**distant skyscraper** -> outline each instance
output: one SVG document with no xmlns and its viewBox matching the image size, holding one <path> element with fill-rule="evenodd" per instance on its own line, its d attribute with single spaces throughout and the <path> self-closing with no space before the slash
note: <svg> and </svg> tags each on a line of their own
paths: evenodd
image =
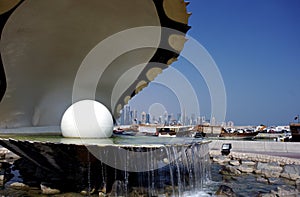
<svg viewBox="0 0 300 197">
<path fill-rule="evenodd" d="M 137 110 L 134 109 L 132 112 L 132 124 L 137 124 L 138 122 Z"/>
<path fill-rule="evenodd" d="M 150 124 L 150 114 L 148 112 L 146 115 L 146 124 Z"/>
<path fill-rule="evenodd" d="M 197 118 L 197 123 L 195 124 L 200 125 L 202 124 L 201 117 L 199 115 Z"/>
<path fill-rule="evenodd" d="M 131 123 L 131 118 L 130 107 L 131 106 L 127 105 L 126 104 L 125 109 L 124 124 L 126 125 L 130 125 Z"/>
<path fill-rule="evenodd" d="M 146 123 L 146 114 L 147 113 L 143 112 L 141 114 L 141 123 L 144 124 Z"/>
<path fill-rule="evenodd" d="M 215 117 L 212 117 L 210 124 L 213 126 L 216 126 L 216 121 Z"/>
<path fill-rule="evenodd" d="M 191 125 L 196 125 L 196 117 L 194 113 L 192 113 L 191 116 Z"/>
<path fill-rule="evenodd" d="M 166 125 L 168 125 L 168 113 L 169 112 L 165 111 L 163 117 L 163 123 Z"/>
<path fill-rule="evenodd" d="M 172 122 L 172 119 L 173 115 L 171 114 L 169 116 L 168 114 L 168 119 L 167 122 L 169 126 Z"/>
</svg>

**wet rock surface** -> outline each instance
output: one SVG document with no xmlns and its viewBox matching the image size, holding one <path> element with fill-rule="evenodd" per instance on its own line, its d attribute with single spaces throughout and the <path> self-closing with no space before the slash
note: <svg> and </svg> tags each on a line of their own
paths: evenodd
<svg viewBox="0 0 300 197">
<path fill-rule="evenodd" d="M 283 171 L 281 175 L 282 177 L 287 178 L 293 180 L 295 180 L 300 179 L 300 165 L 296 165 L 290 164 L 292 165 L 285 165 L 283 169 Z"/>
<path fill-rule="evenodd" d="M 221 155 L 217 155 L 219 156 L 213 157 L 213 161 L 216 162 L 221 165 L 225 165 L 229 163 L 228 162 L 232 161 L 231 160 L 228 156 Z"/>
<path fill-rule="evenodd" d="M 228 186 L 224 185 L 221 185 L 215 194 L 215 195 L 222 196 L 235 197 L 237 196 L 233 190 L 233 189 Z"/>
<path fill-rule="evenodd" d="M 211 151 L 212 166 L 222 164 L 219 168 L 219 174 L 224 176 L 215 181 L 223 182 L 235 192 L 239 196 L 300 196 L 300 164 L 298 160 L 286 158 L 282 158 L 282 160 L 269 156 L 257 155 L 256 157 L 251 153 L 249 157 L 246 153 L 235 153 L 229 154 L 226 159 L 218 153 Z M 212 174 L 212 179 L 218 176 L 217 174 Z M 227 195 L 223 194 L 221 195 L 225 196 Z"/>
<path fill-rule="evenodd" d="M 252 173 L 254 170 L 253 166 L 249 166 L 245 164 L 243 164 L 239 166 L 238 169 L 240 171 L 244 173 Z"/>
<path fill-rule="evenodd" d="M 233 166 L 239 166 L 240 164 L 241 163 L 237 160 L 230 160 L 229 164 Z"/>
<path fill-rule="evenodd" d="M 223 166 L 223 167 L 220 171 L 221 174 L 226 175 L 239 175 L 243 173 L 239 170 L 238 171 L 238 167 L 234 166 L 226 165 L 227 166 Z"/>
</svg>

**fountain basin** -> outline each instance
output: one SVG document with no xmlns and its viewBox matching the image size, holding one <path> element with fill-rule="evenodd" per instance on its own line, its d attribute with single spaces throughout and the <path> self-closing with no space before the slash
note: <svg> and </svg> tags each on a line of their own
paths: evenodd
<svg viewBox="0 0 300 197">
<path fill-rule="evenodd" d="M 210 176 L 208 148 L 209 141 L 192 138 L 173 138 L 169 139 L 165 138 L 149 137 L 142 136 L 138 137 L 134 136 L 110 138 L 106 139 L 74 139 L 64 138 L 58 135 L 46 136 L 29 135 L 17 136 L 11 136 L 7 135 L 1 137 L 0 144 L 23 158 L 15 162 L 16 169 L 18 169 L 24 183 L 33 186 L 38 186 L 42 183 L 64 191 L 73 191 L 77 192 L 86 189 L 90 191 L 96 191 L 105 188 L 106 193 L 115 192 L 116 183 L 118 188 L 122 188 L 120 192 L 125 195 L 129 193 L 133 188 L 141 188 L 146 189 L 152 195 L 162 192 L 163 193 L 166 187 L 171 186 L 174 194 L 179 194 L 187 190 L 200 189 L 204 183 Z"/>
</svg>

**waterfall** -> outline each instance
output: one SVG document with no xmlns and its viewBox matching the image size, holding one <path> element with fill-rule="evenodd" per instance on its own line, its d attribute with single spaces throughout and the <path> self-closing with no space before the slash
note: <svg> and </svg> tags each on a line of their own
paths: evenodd
<svg viewBox="0 0 300 197">
<path fill-rule="evenodd" d="M 122 193 L 129 194 L 133 189 L 137 191 L 142 191 L 146 193 L 150 196 L 156 196 L 164 192 L 170 192 L 172 196 L 182 196 L 185 191 L 200 191 L 203 189 L 203 185 L 210 179 L 210 171 L 209 148 L 207 143 L 192 143 L 194 144 L 172 145 L 165 145 L 158 148 L 134 147 L 129 147 L 125 153 L 126 154 L 119 153 L 120 147 L 111 149 L 111 147 L 106 149 L 106 155 L 115 155 L 114 161 L 119 161 L 123 166 L 123 170 L 119 169 L 115 169 L 115 173 L 116 173 L 114 182 L 119 181 L 123 182 L 124 186 Z M 144 154 L 134 157 L 133 155 L 139 151 L 143 151 Z M 145 166 L 145 170 L 141 171 L 141 166 Z M 103 167 L 109 164 L 102 162 Z"/>
</svg>

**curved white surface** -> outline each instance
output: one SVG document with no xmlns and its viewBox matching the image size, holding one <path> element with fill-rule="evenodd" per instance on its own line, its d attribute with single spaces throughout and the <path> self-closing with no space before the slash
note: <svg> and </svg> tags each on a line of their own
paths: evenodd
<svg viewBox="0 0 300 197">
<path fill-rule="evenodd" d="M 108 109 L 102 104 L 98 102 L 91 100 L 84 100 L 77 102 L 70 106 L 65 112 L 62 118 L 61 125 L 61 129 L 63 137 L 80 138 L 106 138 L 111 137 L 113 129 L 113 120 L 111 115 Z"/>
</svg>

